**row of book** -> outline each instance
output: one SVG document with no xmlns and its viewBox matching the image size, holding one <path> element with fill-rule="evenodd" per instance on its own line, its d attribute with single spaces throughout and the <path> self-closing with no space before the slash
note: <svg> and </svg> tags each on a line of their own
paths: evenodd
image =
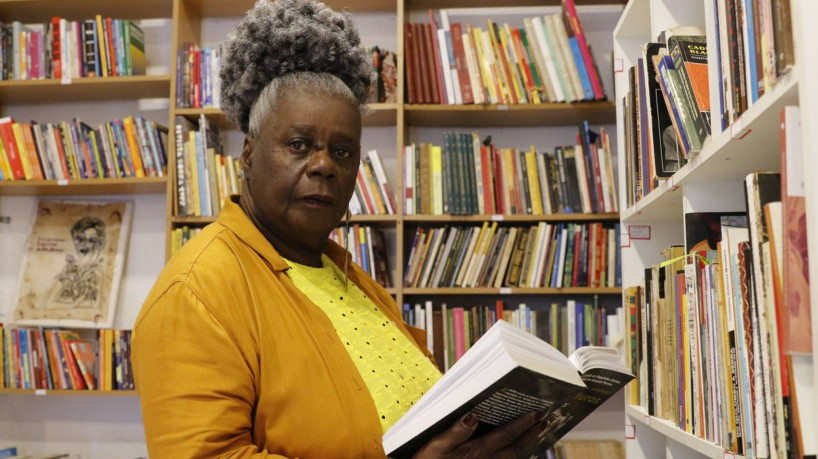
<svg viewBox="0 0 818 459">
<path fill-rule="evenodd" d="M 792 33 L 793 27 L 790 0 L 755 0 L 749 1 L 727 0 L 723 2 L 713 2 L 716 27 L 714 41 L 718 65 L 715 70 L 719 89 L 717 107 L 713 107 L 717 121 L 716 125 L 719 131 L 726 129 L 763 95 L 771 90 L 778 80 L 794 66 L 795 62 Z"/>
<path fill-rule="evenodd" d="M 465 133 L 444 133 L 443 146 L 429 144 L 412 145 L 404 147 L 404 210 L 406 214 L 519 214 L 594 213 L 617 212 L 618 208 L 611 156 L 610 138 L 603 128 L 600 135 L 589 129 L 587 123 L 581 123 L 576 144 L 554 148 L 554 152 L 537 152 L 533 146 L 528 151 L 496 147 L 489 138 L 481 142 L 477 132 Z"/>
<path fill-rule="evenodd" d="M 229 195 L 239 193 L 241 189 L 240 167 L 238 159 L 223 153 L 223 145 L 218 126 L 209 122 L 203 113 L 196 123 L 183 116 L 177 116 L 175 122 L 176 174 L 177 216 L 217 216 Z"/>
<path fill-rule="evenodd" d="M 630 402 L 644 405 L 650 414 L 670 420 L 683 429 L 747 457 L 796 457 L 815 456 L 818 445 L 811 433 L 818 427 L 813 410 L 817 392 L 812 377 L 813 359 L 804 198 L 787 186 L 803 187 L 803 172 L 786 166 L 794 159 L 782 154 L 782 173 L 752 173 L 745 179 L 746 211 L 727 213 L 689 213 L 685 215 L 685 245 L 668 247 L 663 254 L 666 261 L 645 270 L 644 284 L 626 288 L 625 305 L 628 324 L 627 359 L 639 378 L 629 392 Z M 788 123 L 786 113 L 781 124 Z"/>
<path fill-rule="evenodd" d="M 167 128 L 140 116 L 129 116 L 121 120 L 115 120 L 100 124 L 96 129 L 78 119 L 57 123 L 18 123 L 9 117 L 0 118 L 0 180 L 75 180 L 100 178 L 161 177 L 167 173 Z"/>
<path fill-rule="evenodd" d="M 626 196 L 630 206 L 658 186 L 659 181 L 668 178 L 687 162 L 688 158 L 700 151 L 711 130 L 709 89 L 706 39 L 699 28 L 681 27 L 663 31 L 659 42 L 643 44 L 637 64 L 628 70 L 629 90 L 623 102 L 625 124 Z"/>
<path fill-rule="evenodd" d="M 621 307 L 613 309 L 600 305 L 597 296 L 586 300 L 570 299 L 562 303 L 548 303 L 529 305 L 523 302 L 513 307 L 500 300 L 488 305 L 451 306 L 446 303 L 437 304 L 429 300 L 412 304 L 408 303 L 403 304 L 402 315 L 405 323 L 427 331 L 427 347 L 431 350 L 440 369 L 447 370 L 498 320 L 505 320 L 518 328 L 544 340 L 568 356 L 581 346 L 606 346 L 616 344 L 622 337 L 623 312 Z"/>
<path fill-rule="evenodd" d="M 481 226 L 447 226 L 435 228 L 418 227 L 408 257 L 404 282 L 405 287 L 427 288 L 448 287 L 526 287 L 530 288 L 595 287 L 613 287 L 621 284 L 621 260 L 617 245 L 619 224 L 587 223 L 544 223 L 528 226 L 499 226 L 496 222 L 486 222 Z"/>
<path fill-rule="evenodd" d="M 194 43 L 187 42 L 177 51 L 176 62 L 176 108 L 187 108 L 220 107 L 221 87 L 221 82 L 219 73 L 221 68 L 221 47 L 208 47 L 201 49 Z"/>
<path fill-rule="evenodd" d="M 183 225 L 182 227 L 174 228 L 171 233 L 171 244 L 170 251 L 171 255 L 175 253 L 193 237 L 201 231 L 201 228 L 197 227 L 191 227 L 187 225 Z"/>
<path fill-rule="evenodd" d="M 348 250 L 351 255 L 351 261 L 357 264 L 383 287 L 387 288 L 392 286 L 388 265 L 386 240 L 383 231 L 375 227 L 367 225 L 352 224 L 347 226 L 338 227 L 330 233 L 330 239 Z"/>
<path fill-rule="evenodd" d="M 0 324 L 0 333 L 2 349 L 0 353 L 0 387 L 19 389 L 107 390 L 132 390 L 134 386 L 130 360 L 130 330 L 95 329 L 93 339 L 83 339 L 78 332 L 48 328 L 9 328 Z"/>
<path fill-rule="evenodd" d="M 10 25 L 0 22 L 0 76 L 3 80 L 62 79 L 117 76 L 145 75 L 147 63 L 143 30 L 136 22 L 97 15 L 93 19 L 71 21 L 55 16 L 48 23 L 27 25 L 15 20 Z"/>
<path fill-rule="evenodd" d="M 376 150 L 370 150 L 362 154 L 356 181 L 354 193 L 349 204 L 349 210 L 354 215 L 391 215 L 397 212 L 395 197 L 385 172 L 381 158 Z"/>
<path fill-rule="evenodd" d="M 574 0 L 563 0 L 563 13 L 526 18 L 522 28 L 513 28 L 506 24 L 501 25 L 489 20 L 486 29 L 458 22 L 450 23 L 447 10 L 440 10 L 440 27 L 438 27 L 433 9 L 429 11 L 429 23 L 406 23 L 404 29 L 404 42 L 406 57 L 407 100 L 411 103 L 456 104 L 503 104 L 565 102 L 605 99 L 605 95 L 597 69 L 576 12 Z"/>
</svg>

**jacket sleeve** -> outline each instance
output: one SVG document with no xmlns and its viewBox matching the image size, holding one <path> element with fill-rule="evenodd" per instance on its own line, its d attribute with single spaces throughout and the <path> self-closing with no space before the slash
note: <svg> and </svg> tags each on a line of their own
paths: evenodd
<svg viewBox="0 0 818 459">
<path fill-rule="evenodd" d="M 253 358 L 242 351 L 235 338 L 207 308 L 203 302 L 183 283 L 175 283 L 154 302 L 141 316 L 134 329 L 132 345 L 132 362 L 136 386 L 141 400 L 143 421 L 149 454 L 152 459 L 173 458 L 258 458 L 281 457 L 262 452 L 252 443 L 253 413 L 256 396 Z"/>
</svg>

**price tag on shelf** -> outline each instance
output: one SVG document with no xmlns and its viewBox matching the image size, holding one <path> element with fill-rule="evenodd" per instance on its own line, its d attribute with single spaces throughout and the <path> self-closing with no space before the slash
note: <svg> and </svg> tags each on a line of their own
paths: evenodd
<svg viewBox="0 0 818 459">
<path fill-rule="evenodd" d="M 502 104 L 497 106 L 497 110 L 508 110 L 508 105 Z"/>
<path fill-rule="evenodd" d="M 510 294 L 512 293 L 512 289 L 509 287 L 503 287 L 501 288 L 500 289 L 500 294 Z"/>
<path fill-rule="evenodd" d="M 69 184 L 68 179 L 60 179 L 57 181 L 57 185 L 60 186 L 65 186 Z"/>
<path fill-rule="evenodd" d="M 38 395 L 43 396 L 47 394 L 47 393 L 46 389 L 36 389 L 35 391 L 35 395 Z"/>
<path fill-rule="evenodd" d="M 65 85 L 69 85 L 72 84 L 72 79 L 70 75 L 63 75 L 61 78 L 61 84 Z"/>
<path fill-rule="evenodd" d="M 636 437 L 636 426 L 634 425 L 625 425 L 625 438 L 628 439 L 635 439 Z"/>
<path fill-rule="evenodd" d="M 631 243 L 630 234 L 620 233 L 621 239 L 620 243 L 622 248 L 631 247 Z"/>
<path fill-rule="evenodd" d="M 644 418 L 644 422 L 647 426 L 651 426 L 650 425 L 651 416 L 647 415 L 645 415 Z"/>
<path fill-rule="evenodd" d="M 733 459 L 737 456 L 732 452 L 728 451 L 724 451 L 723 455 L 723 459 Z"/>
<path fill-rule="evenodd" d="M 501 214 L 495 214 L 491 215 L 491 220 L 494 221 L 502 221 L 504 220 L 504 216 Z"/>
<path fill-rule="evenodd" d="M 616 73 L 620 73 L 624 71 L 624 63 L 623 59 L 615 59 L 614 62 L 614 72 Z"/>
<path fill-rule="evenodd" d="M 638 240 L 651 240 L 651 225 L 630 225 L 628 229 L 628 233 L 631 239 Z"/>
</svg>

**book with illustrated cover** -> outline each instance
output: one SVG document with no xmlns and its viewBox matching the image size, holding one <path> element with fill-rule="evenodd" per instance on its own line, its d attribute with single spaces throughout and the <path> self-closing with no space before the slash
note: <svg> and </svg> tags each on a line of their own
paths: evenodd
<svg viewBox="0 0 818 459">
<path fill-rule="evenodd" d="M 547 428 L 537 436 L 520 457 L 536 457 L 542 455 L 570 430 L 634 378 L 615 349 L 602 347 L 582 347 L 567 357 L 544 341 L 503 321 L 498 321 L 443 376 L 383 437 L 383 445 L 387 456 L 398 459 L 410 457 L 432 438 L 445 430 L 468 412 L 474 413 L 480 421 L 474 436 L 480 436 L 525 414 L 534 411 L 544 412 Z"/>
<path fill-rule="evenodd" d="M 37 207 L 36 218 L 31 229 L 23 259 L 16 306 L 13 315 L 14 322 L 21 325 L 46 325 L 88 327 L 112 327 L 127 247 L 133 206 L 131 202 L 95 202 L 41 201 Z"/>
</svg>

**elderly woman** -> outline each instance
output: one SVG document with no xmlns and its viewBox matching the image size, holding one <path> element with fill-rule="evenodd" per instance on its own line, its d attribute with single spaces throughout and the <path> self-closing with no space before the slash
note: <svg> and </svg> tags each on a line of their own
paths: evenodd
<svg viewBox="0 0 818 459">
<path fill-rule="evenodd" d="M 208 226 L 169 261 L 145 302 L 134 328 L 132 351 L 135 378 L 141 401 L 149 453 L 152 458 L 339 457 L 384 457 L 381 436 L 440 376 L 424 348 L 423 332 L 406 327 L 391 296 L 349 260 L 346 252 L 328 239 L 329 232 L 341 222 L 352 194 L 360 159 L 361 117 L 371 84 L 371 65 L 350 17 L 308 0 L 261 1 L 250 11 L 227 41 L 222 72 L 224 110 L 246 135 L 241 156 L 243 192 L 226 203 L 216 222 Z M 416 457 L 513 457 L 517 436 L 537 431 L 533 413 L 485 436 L 469 441 L 478 420 L 470 413 L 424 447 Z"/>
</svg>

